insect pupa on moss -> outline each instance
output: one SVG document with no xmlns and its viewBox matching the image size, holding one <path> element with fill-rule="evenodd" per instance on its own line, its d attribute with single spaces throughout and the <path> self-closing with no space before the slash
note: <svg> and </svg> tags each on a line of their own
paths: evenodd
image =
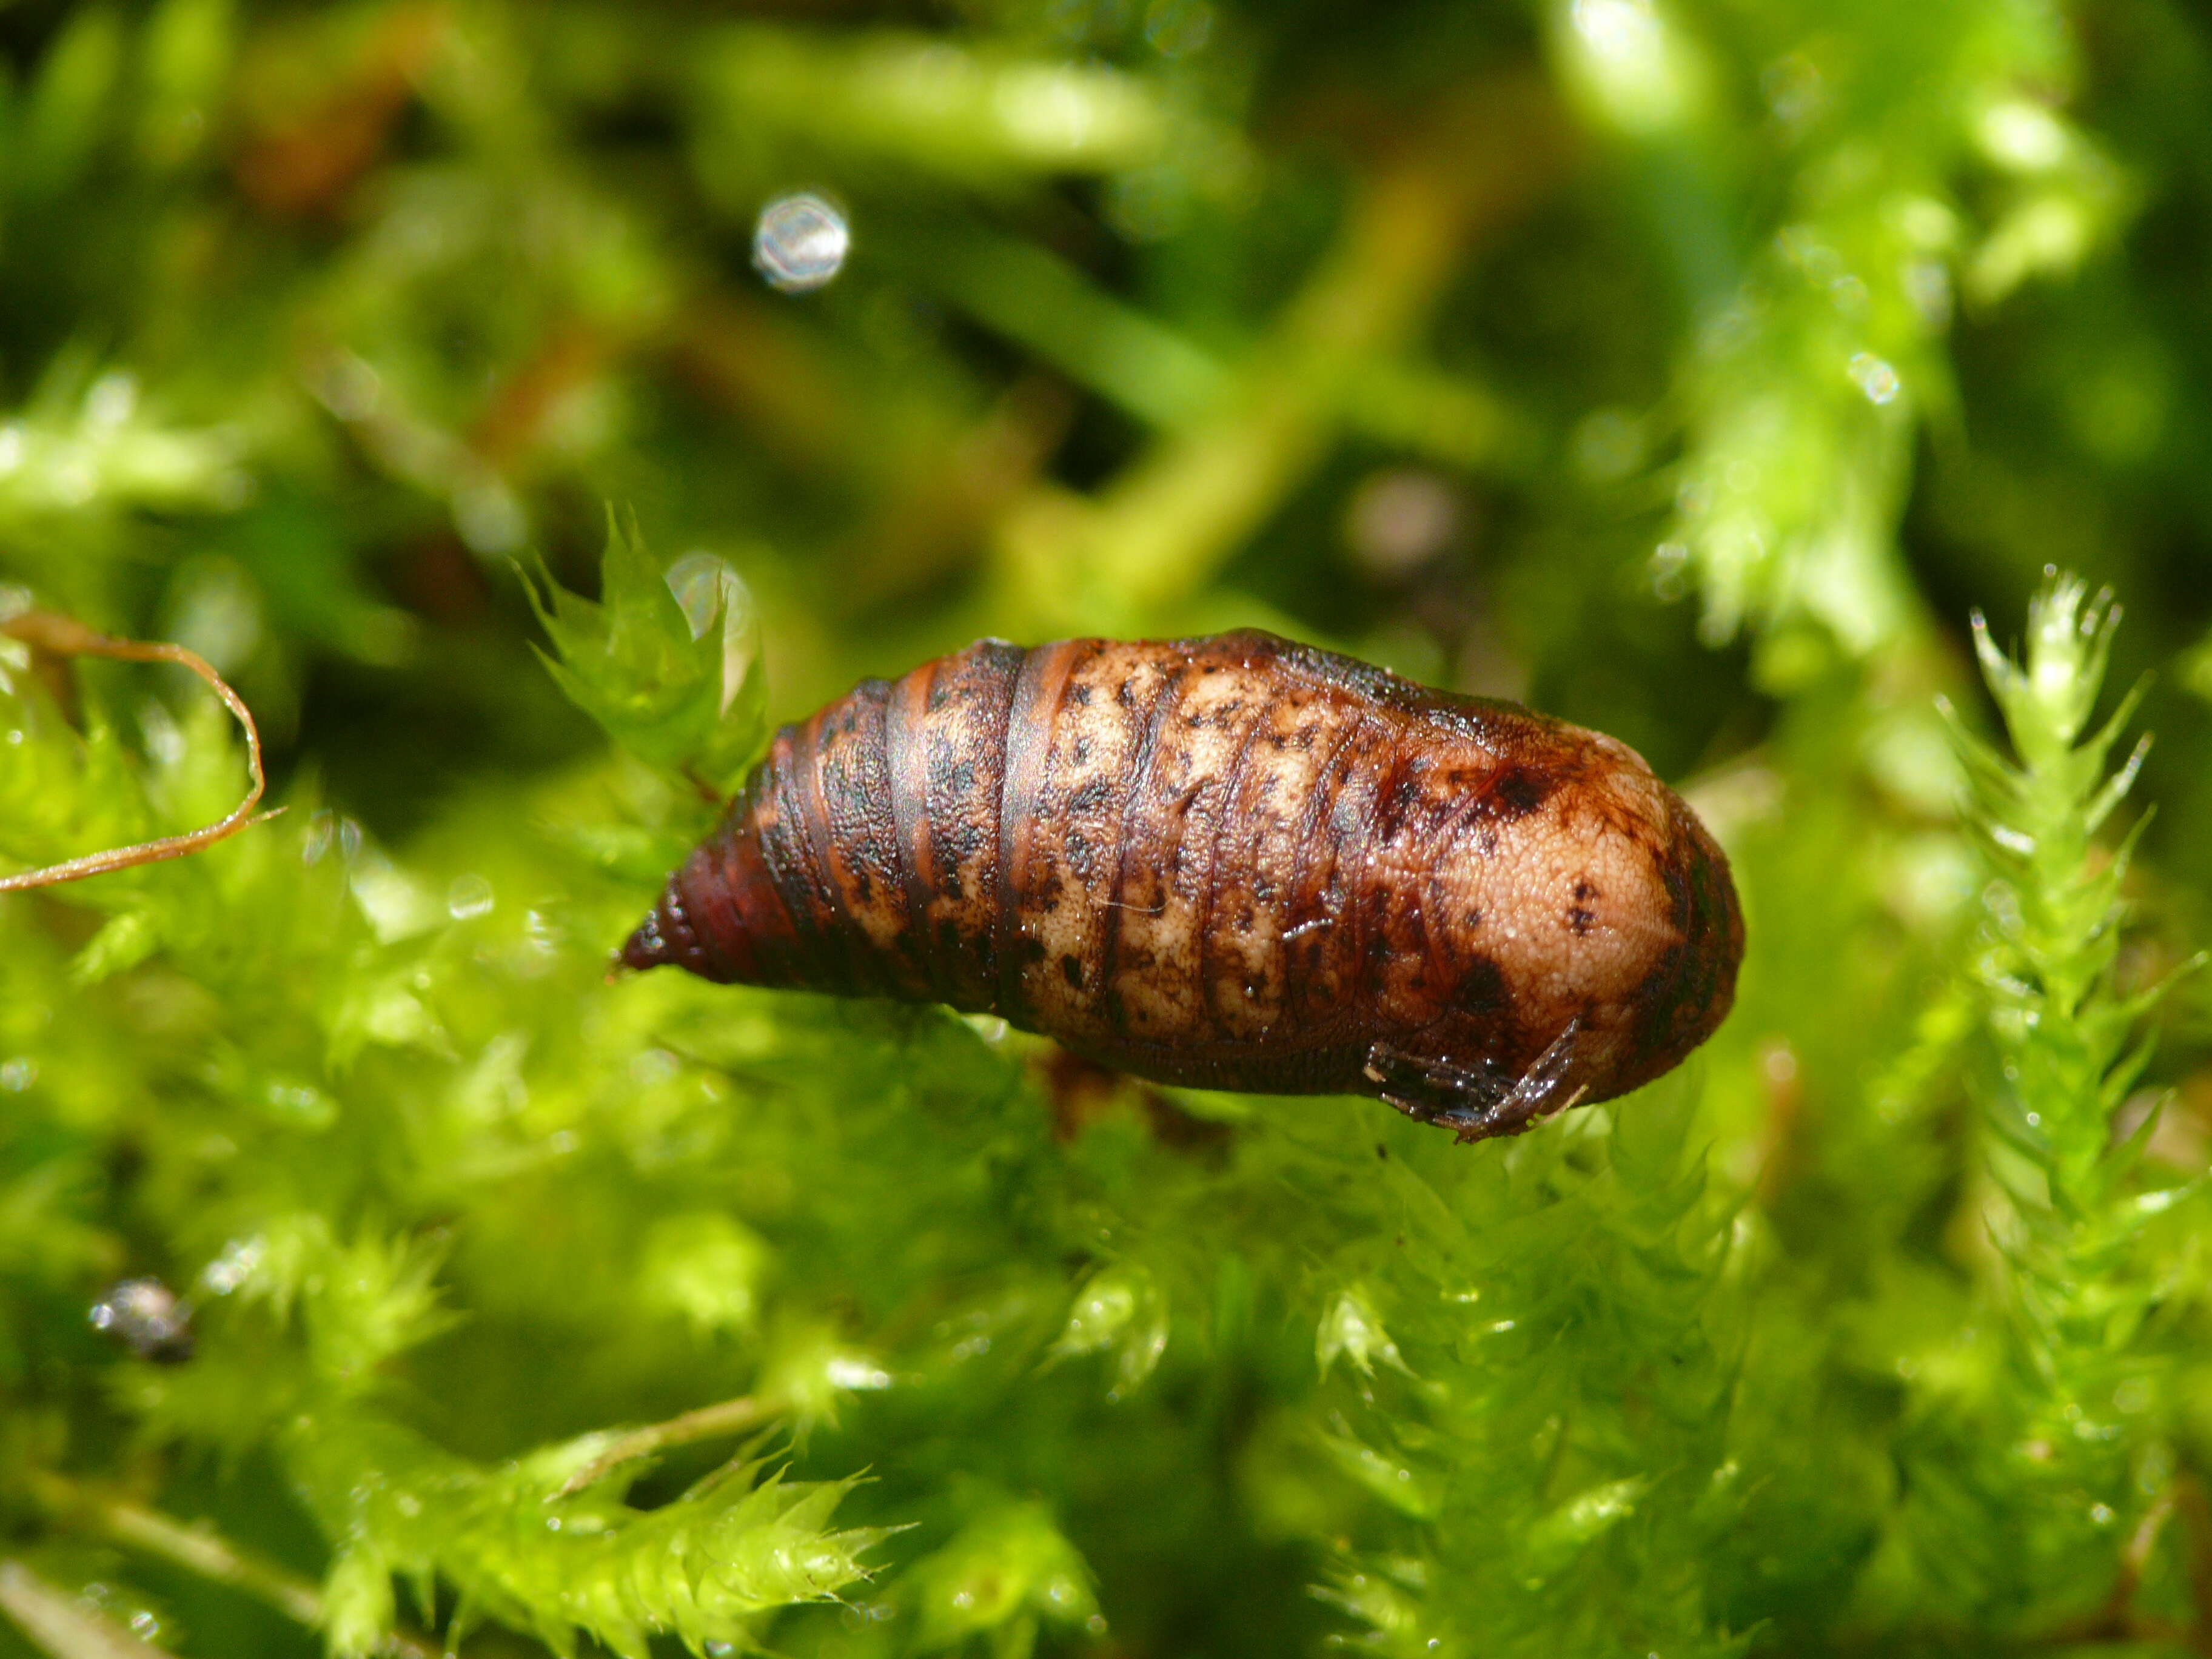
<svg viewBox="0 0 2212 1659">
<path fill-rule="evenodd" d="M 1103 1065 L 1169 1085 L 1288 1093 L 1366 1092 L 1468 1139 L 1517 1133 L 1553 1111 L 1626 1093 L 1675 1065 L 1719 1024 L 1732 1000 L 1743 928 L 1725 856 L 1689 808 L 1620 742 L 1510 704 L 1432 691 L 1353 659 L 1249 631 L 1166 642 L 1069 640 L 1028 649 L 988 640 L 888 682 L 872 679 L 777 736 L 715 833 L 689 858 L 622 952 L 631 968 L 673 963 L 711 980 L 939 1002 L 1000 1015 Z"/>
</svg>

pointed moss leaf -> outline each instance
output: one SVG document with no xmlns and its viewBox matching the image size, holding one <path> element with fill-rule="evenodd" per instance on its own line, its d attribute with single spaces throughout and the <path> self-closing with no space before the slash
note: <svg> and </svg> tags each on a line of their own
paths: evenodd
<svg viewBox="0 0 2212 1659">
<path fill-rule="evenodd" d="M 1371 1445 L 1340 1429 L 1322 1434 L 1318 1440 L 1339 1470 L 1394 1510 L 1416 1519 L 1429 1520 L 1439 1512 L 1443 1494 L 1434 1473 L 1414 1467 L 1404 1458 Z"/>
<path fill-rule="evenodd" d="M 702 1337 L 720 1332 L 748 1333 L 757 1322 L 761 1280 L 771 1256 L 766 1242 L 731 1218 L 720 1212 L 701 1212 L 671 1217 L 655 1223 L 647 1237 L 639 1272 L 640 1292 L 649 1305 L 684 1318 Z"/>
<path fill-rule="evenodd" d="M 444 1252 L 438 1243 L 365 1231 L 350 1243 L 337 1242 L 320 1213 L 295 1212 L 274 1218 L 261 1231 L 230 1243 L 201 1274 L 201 1288 L 210 1296 L 235 1297 L 242 1304 L 267 1304 L 281 1322 L 297 1316 L 307 1334 L 308 1358 L 319 1375 L 343 1391 L 364 1388 L 382 1363 L 449 1327 L 453 1316 L 441 1306 L 435 1280 Z"/>
<path fill-rule="evenodd" d="M 1169 1318 L 1165 1300 L 1150 1273 L 1138 1262 L 1119 1262 L 1101 1269 L 1086 1282 L 1072 1301 L 1064 1328 L 1048 1352 L 1049 1361 L 1108 1351 L 1114 1356 L 1113 1381 L 1108 1397 L 1121 1400 L 1141 1385 L 1157 1366 L 1169 1338 Z"/>
<path fill-rule="evenodd" d="M 315 769 L 392 843 L 311 807 L 214 853 L 0 903 L 0 1547 L 69 1603 L 158 1576 L 191 1613 L 153 1638 L 183 1659 L 272 1659 L 324 1639 L 248 1608 L 191 1527 L 204 1514 L 313 1570 L 337 1649 L 369 1650 L 411 1593 L 426 1654 L 1074 1656 L 1092 1639 L 1080 1564 L 985 1518 L 1027 1504 L 1091 1564 L 1127 1655 L 1483 1659 L 2203 1650 L 2193 1576 L 2212 1394 L 2202 994 L 2157 1010 L 2140 986 L 2203 915 L 2212 728 L 2192 696 L 2140 775 L 2120 653 L 2205 636 L 2192 450 L 2212 413 L 2181 319 L 2211 299 L 2185 234 L 2118 240 L 2090 280 L 1956 333 L 1957 304 L 2081 249 L 2089 169 L 2184 228 L 2205 223 L 2203 7 L 1544 0 L 1536 62 L 1497 47 L 1498 8 L 1104 4 L 731 8 L 88 0 L 13 9 L 0 84 L 0 220 L 14 304 L 0 412 L 0 597 L 202 649 L 238 676 L 288 793 Z M 1488 587 L 1542 701 L 1644 744 L 1662 770 L 1749 743 L 1711 799 L 1753 927 L 1735 1011 L 1693 1062 L 1649 1090 L 1468 1147 L 1366 1101 L 1173 1094 L 1226 1136 L 1153 1112 L 1064 1122 L 1000 1020 L 606 969 L 761 735 L 750 630 L 727 563 L 771 583 L 794 696 L 825 693 L 973 636 L 1208 629 L 1291 611 L 1443 676 L 1480 669 Z M 0 639 L 0 869 L 202 823 L 238 781 L 239 741 L 168 670 L 52 664 Z M 1954 669 L 1925 599 L 2090 544 L 2167 615 L 2138 642 L 2073 582 L 1982 641 L 2005 716 L 1940 762 L 1908 702 Z M 552 630 L 481 599 L 472 563 L 611 479 L 653 496 L 672 526 L 654 561 L 624 521 L 588 605 L 534 583 Z M 742 291 L 727 256 L 807 170 L 849 179 L 857 258 L 816 297 Z M 863 1591 L 844 1489 L 711 1461 L 747 1434 L 806 1430 L 795 1468 L 879 1475 L 864 1498 L 915 1573 Z M 157 1364 L 84 1316 L 124 1277 L 157 1277 L 191 1307 L 191 1359 Z M 1333 836 L 1316 795 L 1363 811 L 1389 761 L 1359 742 L 1251 820 Z M 1612 76 L 1618 191 L 1573 170 L 1582 71 Z M 1483 436 L 1497 399 L 1591 412 L 1549 457 Z M 1181 876 L 1210 891 L 1249 850 L 1201 791 Z M 583 758 L 560 690 L 507 668 L 528 636 L 620 739 Z M 1644 601 L 1674 591 L 1744 651 L 1712 655 Z M 1147 438 L 1103 427 L 1059 378 L 1167 425 Z M 176 1517 L 161 1559 L 111 1530 L 139 1510 Z M 1186 332 L 1219 362 L 1145 385 Z M 2128 856 L 2154 779 L 2180 809 Z M 1951 907 L 1905 896 L 1940 846 Z M 780 544 L 757 558 L 710 539 L 741 519 Z M 408 660 L 387 586 L 438 644 Z M 2140 191 L 2093 152 L 2117 118 Z M 948 274 L 933 257 L 1055 247 Z M 1617 580 L 1650 537 L 1651 596 Z"/>
<path fill-rule="evenodd" d="M 229 1240 L 199 1273 L 200 1289 L 213 1297 L 236 1297 L 241 1304 L 269 1303 L 280 1322 L 287 1320 L 313 1267 L 328 1249 L 329 1223 L 319 1214 L 295 1212 L 278 1217 L 259 1230 Z"/>
<path fill-rule="evenodd" d="M 549 840 L 570 851 L 593 867 L 625 880 L 648 886 L 659 884 L 690 851 L 693 836 L 634 824 L 547 823 L 540 826 Z"/>
<path fill-rule="evenodd" d="M 306 1308 L 312 1356 L 319 1369 L 342 1388 L 365 1387 L 374 1370 L 388 1359 L 449 1328 L 455 1316 L 441 1306 L 435 1280 L 443 1252 L 440 1246 L 415 1240 L 365 1236 L 332 1250 L 307 1283 Z"/>
<path fill-rule="evenodd" d="M 1364 1376 L 1371 1376 L 1377 1364 L 1410 1374 L 1408 1367 L 1376 1311 L 1366 1285 L 1354 1285 L 1340 1292 L 1323 1315 L 1316 1332 L 1316 1356 L 1318 1370 L 1326 1377 L 1337 1358 L 1343 1358 Z"/>
<path fill-rule="evenodd" d="M 95 703 L 82 711 L 83 732 L 76 731 L 27 665 L 6 673 L 0 709 L 0 855 L 21 866 L 51 864 L 87 851 L 139 842 L 171 826 L 157 824 L 145 781 L 102 708 Z M 49 890 L 64 902 L 107 906 L 128 902 L 143 878 L 125 876 Z"/>
<path fill-rule="evenodd" d="M 2111 775 L 2083 809 L 2084 829 L 2094 834 L 2133 788 L 2151 747 L 2153 738 L 2147 733 L 2140 738 L 2120 769 Z"/>
<path fill-rule="evenodd" d="M 645 548 L 635 526 L 611 516 L 608 542 L 601 568 L 602 599 L 596 604 L 562 589 L 541 570 L 538 581 L 525 580 L 530 601 L 555 648 L 539 656 L 564 694 L 596 720 L 619 745 L 656 766 L 679 770 L 720 791 L 732 787 L 759 750 L 765 731 L 764 694 L 757 667 L 757 628 L 750 596 L 733 568 L 709 554 L 690 554 L 665 571 Z"/>
<path fill-rule="evenodd" d="M 153 915 L 143 908 L 120 913 L 110 918 L 68 966 L 72 982 L 83 987 L 96 985 L 147 960 L 159 947 L 161 942 Z"/>
<path fill-rule="evenodd" d="M 344 1068 L 371 1048 L 415 1049 L 440 1054 L 451 1050 L 441 1025 L 412 983 L 416 977 L 412 968 L 383 975 L 359 975 L 351 980 L 330 1023 L 328 1057 L 332 1067 Z"/>
<path fill-rule="evenodd" d="M 392 1565 L 373 1547 L 357 1544 L 340 1551 L 325 1575 L 322 1592 L 325 1638 L 333 1659 L 361 1659 L 380 1650 L 392 1632 L 397 1616 Z"/>
<path fill-rule="evenodd" d="M 1367 1643 L 1386 1652 L 1446 1653 L 1441 1640 L 1426 1638 L 1427 1625 L 1419 1600 L 1380 1572 L 1345 1569 L 1334 1573 L 1314 1591 L 1316 1596 L 1368 1628 Z"/>
<path fill-rule="evenodd" d="M 1982 1166 L 2002 1199 L 1984 1218 L 2002 1271 L 1996 1290 L 2020 1396 L 2008 1404 L 2047 1480 L 2064 1481 L 2118 1532 L 2155 1498 L 2130 1474 L 2124 1448 L 2137 1431 L 2110 1410 L 2115 1399 L 2158 1400 L 2166 1371 L 2150 1317 L 2168 1291 L 2142 1262 L 2154 1221 L 2191 1189 L 2140 1191 L 2155 1111 L 2122 1133 L 2114 1127 L 2152 1054 L 2143 1022 L 2160 990 L 2125 993 L 2115 980 L 2125 906 L 2122 881 L 2147 815 L 2107 857 L 2092 839 L 2134 783 L 2143 751 L 2141 743 L 2112 770 L 2110 756 L 2139 699 L 2139 687 L 2100 727 L 2090 729 L 2119 612 L 2072 577 L 2055 575 L 2031 601 L 2023 660 L 2000 653 L 1978 618 L 1975 647 L 2016 758 L 1960 738 L 1975 784 L 1968 810 L 1990 856 L 1986 923 L 1970 957 L 1983 997 L 1993 1060 L 1982 1084 Z M 2041 1577 L 2054 1577 L 2076 1547 L 2055 1534 L 2017 1535 L 2016 1547 L 2036 1551 Z M 1953 1534 L 1984 1526 L 1990 1511 L 1981 1493 L 1963 1492 L 1948 1502 Z M 1923 1479 L 1929 1459 L 1912 1459 L 1913 1480 Z"/>
<path fill-rule="evenodd" d="M 980 1635 L 1019 1634 L 1025 1622 L 1103 1631 L 1088 1563 L 1060 1531 L 1043 1504 L 1008 1503 L 996 1505 L 968 1523 L 951 1541 L 908 1570 L 899 1583 L 899 1595 L 916 1615 L 914 1650 L 931 1653 L 955 1648 Z"/>
<path fill-rule="evenodd" d="M 453 1587 L 470 1618 L 495 1620 L 533 1636 L 557 1653 L 573 1653 L 579 1631 L 629 1659 L 645 1659 L 652 1636 L 669 1633 L 695 1650 L 715 1642 L 750 1645 L 751 1624 L 761 1613 L 798 1602 L 830 1599 L 865 1575 L 858 1557 L 883 1536 L 875 1529 L 832 1529 L 829 1518 L 853 1482 L 789 1483 L 757 1464 L 734 1465 L 675 1500 L 647 1512 L 629 1509 L 601 1488 L 554 1503 L 552 1496 L 598 1443 L 593 1437 L 552 1446 L 493 1469 L 454 1456 L 402 1426 L 340 1408 L 303 1419 L 288 1438 L 288 1461 L 301 1493 L 326 1531 L 392 1574 L 437 1577 Z M 358 1599 L 368 1612 L 379 1605 L 366 1588 Z"/>
<path fill-rule="evenodd" d="M 817 1424 L 836 1422 L 839 1402 L 847 1393 L 875 1391 L 892 1387 L 895 1379 L 872 1356 L 838 1339 L 832 1332 L 823 1327 L 794 1327 L 781 1332 L 764 1365 L 757 1393 L 781 1402 L 796 1430 L 802 1434 Z"/>
<path fill-rule="evenodd" d="M 1519 1544 L 1519 1556 L 1528 1575 L 1540 1580 L 1562 1569 L 1593 1541 L 1631 1516 L 1650 1484 L 1645 1477 L 1632 1477 L 1591 1486 L 1540 1517 Z"/>
</svg>

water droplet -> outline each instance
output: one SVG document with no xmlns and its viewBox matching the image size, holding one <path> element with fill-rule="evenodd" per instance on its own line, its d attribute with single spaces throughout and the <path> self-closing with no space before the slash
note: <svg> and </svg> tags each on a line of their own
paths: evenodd
<svg viewBox="0 0 2212 1659">
<path fill-rule="evenodd" d="M 849 1390 L 878 1390 L 891 1387 L 892 1379 L 890 1374 L 866 1360 L 841 1356 L 830 1359 L 824 1368 L 824 1376 L 833 1386 Z"/>
<path fill-rule="evenodd" d="M 1894 368 L 1884 360 L 1866 353 L 1859 353 L 1850 360 L 1847 373 L 1868 400 L 1878 405 L 1887 404 L 1895 399 L 1902 385 Z"/>
<path fill-rule="evenodd" d="M 693 551 L 672 562 L 663 580 L 684 612 L 693 641 L 701 640 L 726 611 L 743 603 L 741 585 L 736 573 L 725 560 L 706 551 Z"/>
<path fill-rule="evenodd" d="M 779 197 L 763 208 L 757 222 L 753 241 L 753 263 L 770 286 L 785 294 L 806 294 L 824 287 L 839 274 L 850 250 L 850 234 L 846 217 L 836 206 L 817 195 L 805 192 Z"/>
<path fill-rule="evenodd" d="M 190 1308 L 158 1279 L 148 1277 L 121 1280 L 89 1310 L 88 1319 L 93 1327 L 118 1339 L 141 1358 L 158 1364 L 174 1364 L 190 1358 L 193 1348 Z"/>
<path fill-rule="evenodd" d="M 471 920 L 487 915 L 495 908 L 495 896 L 490 883 L 480 875 L 468 874 L 456 878 L 448 888 L 447 904 L 448 914 L 457 921 Z"/>
<path fill-rule="evenodd" d="M 317 1129 L 325 1127 L 336 1121 L 338 1114 L 337 1103 L 325 1093 L 310 1085 L 271 1080 L 265 1087 L 262 1097 L 276 1119 L 293 1127 Z"/>
<path fill-rule="evenodd" d="M 203 1270 L 199 1279 L 203 1287 L 215 1295 L 232 1294 L 252 1277 L 259 1267 L 263 1254 L 262 1241 L 257 1237 L 229 1243 L 220 1255 Z"/>
</svg>

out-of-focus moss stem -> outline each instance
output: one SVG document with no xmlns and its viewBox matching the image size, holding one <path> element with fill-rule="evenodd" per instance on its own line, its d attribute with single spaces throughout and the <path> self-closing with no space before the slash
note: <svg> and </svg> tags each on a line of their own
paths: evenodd
<svg viewBox="0 0 2212 1659">
<path fill-rule="evenodd" d="M 1093 501 L 1048 487 L 1028 492 L 999 525 L 998 555 L 1009 584 L 1044 627 L 1107 609 L 1137 627 L 1200 589 L 1327 452 L 1349 383 L 1364 369 L 1405 348 L 1474 248 L 1553 182 L 1566 156 L 1565 128 L 1550 93 L 1534 81 L 1515 77 L 1486 82 L 1443 112 L 1401 149 L 1377 163 L 1360 184 L 1335 243 L 1227 390 L 1217 417 L 1158 442 Z"/>
<path fill-rule="evenodd" d="M 160 1512 L 41 1470 L 33 1474 L 31 1492 L 39 1503 L 56 1515 L 89 1526 L 119 1545 L 171 1563 L 206 1579 L 240 1590 L 304 1626 L 319 1629 L 324 1620 L 324 1598 L 313 1583 L 230 1542 L 205 1522 L 187 1524 Z M 384 1651 L 404 1659 L 432 1659 L 438 1647 L 410 1633 L 397 1631 L 388 1639 Z"/>
</svg>

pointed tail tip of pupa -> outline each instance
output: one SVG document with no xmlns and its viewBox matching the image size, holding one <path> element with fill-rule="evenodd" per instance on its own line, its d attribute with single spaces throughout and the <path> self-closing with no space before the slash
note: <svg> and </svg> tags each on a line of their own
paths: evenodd
<svg viewBox="0 0 2212 1659">
<path fill-rule="evenodd" d="M 625 970 L 640 971 L 674 961 L 675 955 L 663 933 L 660 909 L 657 907 L 641 923 L 624 943 L 610 969 L 609 980 L 619 977 Z"/>
</svg>

